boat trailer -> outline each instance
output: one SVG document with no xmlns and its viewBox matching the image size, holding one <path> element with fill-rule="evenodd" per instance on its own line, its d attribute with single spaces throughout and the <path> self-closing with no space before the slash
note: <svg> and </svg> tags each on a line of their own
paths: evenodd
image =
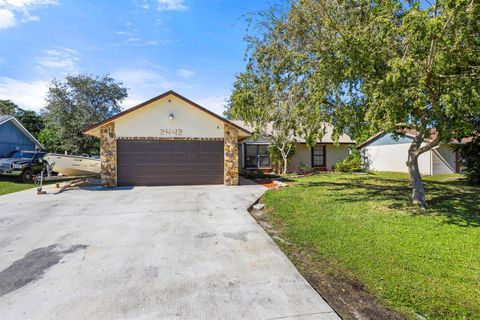
<svg viewBox="0 0 480 320">
<path fill-rule="evenodd" d="M 33 178 L 36 186 L 37 195 L 42 195 L 48 193 L 43 190 L 43 183 L 48 182 L 57 181 L 56 188 L 61 189 L 60 191 L 63 191 L 69 188 L 75 187 L 86 183 L 90 180 L 97 180 L 101 177 L 98 175 L 90 175 L 68 176 L 64 176 L 52 175 L 52 166 L 45 162 L 45 167 L 40 174 Z M 61 187 L 60 184 L 62 182 L 68 182 L 67 184 Z"/>
</svg>

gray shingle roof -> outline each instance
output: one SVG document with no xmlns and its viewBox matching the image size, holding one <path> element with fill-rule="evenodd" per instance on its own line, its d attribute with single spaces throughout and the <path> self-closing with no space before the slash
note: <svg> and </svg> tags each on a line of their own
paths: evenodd
<svg viewBox="0 0 480 320">
<path fill-rule="evenodd" d="M 321 140 L 320 140 L 316 143 L 335 143 L 335 141 L 332 137 L 333 133 L 333 129 L 334 129 L 332 125 L 328 123 L 324 123 L 325 133 Z M 343 134 L 341 135 L 340 135 L 338 143 L 352 144 L 356 143 L 348 135 L 344 134 Z M 247 125 L 244 121 L 238 120 L 233 120 L 234 123 L 244 128 L 249 131 L 253 132 L 254 128 L 251 126 Z M 296 141 L 300 143 L 305 143 L 305 139 L 301 137 L 296 137 Z M 270 124 L 268 125 L 267 126 L 266 131 L 269 132 L 273 131 L 272 125 Z"/>
</svg>

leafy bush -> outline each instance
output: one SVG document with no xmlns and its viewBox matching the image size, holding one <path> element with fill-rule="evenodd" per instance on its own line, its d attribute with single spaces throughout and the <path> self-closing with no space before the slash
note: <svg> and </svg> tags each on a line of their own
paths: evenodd
<svg viewBox="0 0 480 320">
<path fill-rule="evenodd" d="M 279 177 L 278 175 L 271 173 L 266 173 L 259 170 L 248 170 L 243 173 L 242 176 L 249 179 L 258 179 L 271 178 L 275 178 Z"/>
<path fill-rule="evenodd" d="M 464 172 L 466 176 L 469 183 L 474 184 L 480 185 L 480 137 L 477 137 L 469 143 L 457 146 L 456 148 L 460 153 L 462 160 L 462 164 L 464 168 Z"/>
<path fill-rule="evenodd" d="M 335 163 L 333 167 L 333 170 L 337 172 L 358 172 L 363 171 L 363 168 L 361 156 L 359 152 L 357 151 L 352 151 L 354 152 L 350 153 L 348 157 L 342 160 Z"/>
</svg>

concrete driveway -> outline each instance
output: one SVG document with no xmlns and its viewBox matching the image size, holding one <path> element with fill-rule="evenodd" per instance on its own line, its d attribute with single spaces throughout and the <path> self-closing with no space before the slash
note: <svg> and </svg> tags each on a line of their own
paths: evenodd
<svg viewBox="0 0 480 320">
<path fill-rule="evenodd" d="M 2 319 L 238 319 L 338 319 L 337 315 L 302 277 L 269 237 L 246 210 L 265 190 L 260 185 L 245 185 L 236 187 L 214 186 L 172 187 L 142 187 L 108 190 L 99 188 L 75 189 L 53 195 L 53 188 L 47 188 L 50 194 L 37 196 L 33 189 L 0 197 L 0 314 Z"/>
</svg>

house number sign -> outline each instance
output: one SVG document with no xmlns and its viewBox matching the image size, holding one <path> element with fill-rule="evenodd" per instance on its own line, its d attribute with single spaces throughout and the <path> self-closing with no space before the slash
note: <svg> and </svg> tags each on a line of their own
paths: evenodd
<svg viewBox="0 0 480 320">
<path fill-rule="evenodd" d="M 183 134 L 183 129 L 160 129 L 160 135 L 165 136 L 182 136 Z"/>
</svg>

